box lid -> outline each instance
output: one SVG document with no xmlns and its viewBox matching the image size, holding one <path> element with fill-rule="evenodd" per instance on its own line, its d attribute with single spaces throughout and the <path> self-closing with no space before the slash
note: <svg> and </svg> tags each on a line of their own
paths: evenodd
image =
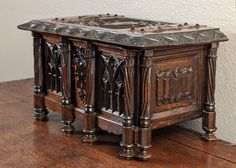
<svg viewBox="0 0 236 168">
<path fill-rule="evenodd" d="M 104 15 L 91 15 L 71 17 L 58 18 L 38 20 L 33 20 L 27 23 L 18 26 L 19 29 L 27 30 L 36 32 L 53 34 L 58 35 L 83 39 L 99 41 L 114 44 L 125 46 L 140 48 L 148 48 L 170 46 L 204 44 L 223 41 L 227 41 L 229 39 L 217 28 L 210 28 L 204 25 L 195 24 L 195 25 L 190 24 L 186 23 L 182 24 L 145 20 L 130 18 L 123 16 L 106 14 Z"/>
</svg>

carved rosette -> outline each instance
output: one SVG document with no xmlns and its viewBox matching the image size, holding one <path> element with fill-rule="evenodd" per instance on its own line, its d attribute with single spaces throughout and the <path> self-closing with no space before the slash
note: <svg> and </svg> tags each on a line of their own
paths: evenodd
<svg viewBox="0 0 236 168">
<path fill-rule="evenodd" d="M 216 140 L 214 133 L 215 132 L 217 128 L 215 123 L 216 121 L 215 102 L 215 84 L 216 68 L 217 50 L 217 49 L 219 45 L 218 43 L 212 43 L 211 46 L 207 60 L 207 65 L 208 69 L 207 74 L 207 93 L 206 97 L 205 110 L 203 110 L 203 128 L 206 132 L 207 133 L 203 135 L 203 138 L 208 141 Z"/>
</svg>

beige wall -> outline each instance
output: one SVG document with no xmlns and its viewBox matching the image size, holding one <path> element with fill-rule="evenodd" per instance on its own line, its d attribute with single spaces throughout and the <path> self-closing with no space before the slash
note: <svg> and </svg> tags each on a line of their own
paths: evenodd
<svg viewBox="0 0 236 168">
<path fill-rule="evenodd" d="M 217 84 L 216 94 L 217 110 L 217 123 L 218 127 L 217 136 L 222 139 L 236 143 L 236 77 L 235 73 L 236 69 L 236 19 L 235 0 L 148 0 L 98 0 L 41 0 L 20 0 L 22 1 L 10 0 L 6 1 L 0 0 L 0 22 L 1 26 L 0 31 L 0 81 L 6 81 L 19 79 L 33 77 L 32 41 L 30 33 L 15 29 L 18 24 L 26 22 L 32 19 L 87 14 L 108 13 L 114 13 L 123 14 L 127 16 L 147 19 L 162 20 L 174 22 L 185 22 L 206 24 L 215 27 L 220 27 L 222 31 L 226 33 L 230 40 L 229 42 L 221 44 L 218 55 Z M 201 130 L 201 120 L 192 122 L 188 122 L 183 125 L 196 130 Z"/>
</svg>

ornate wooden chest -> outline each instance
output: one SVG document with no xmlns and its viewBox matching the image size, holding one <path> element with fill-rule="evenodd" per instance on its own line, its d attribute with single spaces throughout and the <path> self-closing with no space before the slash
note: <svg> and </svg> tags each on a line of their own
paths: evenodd
<svg viewBox="0 0 236 168">
<path fill-rule="evenodd" d="M 96 140 L 95 131 L 99 128 L 117 134 L 122 134 L 120 157 L 131 158 L 135 157 L 144 160 L 150 157 L 151 139 L 152 130 L 178 123 L 183 121 L 203 117 L 203 128 L 206 133 L 203 137 L 207 140 L 215 140 L 214 131 L 216 131 L 215 120 L 216 114 L 214 97 L 217 50 L 219 42 L 228 40 L 226 36 L 216 28 L 210 28 L 203 25 L 181 24 L 135 19 L 117 15 L 102 15 L 84 16 L 39 20 L 35 20 L 19 26 L 20 29 L 32 31 L 34 48 L 34 68 L 35 72 L 34 103 L 35 119 L 41 121 L 47 121 L 48 109 L 61 113 L 64 126 L 61 130 L 68 135 L 74 131 L 73 123 L 75 119 L 80 119 L 85 121 L 84 135 L 83 140 L 88 143 Z"/>
</svg>

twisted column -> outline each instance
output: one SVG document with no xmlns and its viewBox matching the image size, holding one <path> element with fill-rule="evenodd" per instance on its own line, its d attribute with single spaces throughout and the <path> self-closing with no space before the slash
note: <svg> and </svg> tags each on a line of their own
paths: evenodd
<svg viewBox="0 0 236 168">
<path fill-rule="evenodd" d="M 210 47 L 209 53 L 207 57 L 207 88 L 206 101 L 205 106 L 203 112 L 203 120 L 202 125 L 203 129 L 206 133 L 203 135 L 203 139 L 207 140 L 208 141 L 216 140 L 214 133 L 216 130 L 216 121 L 215 102 L 215 83 L 216 69 L 217 49 L 219 45 L 218 43 L 212 43 Z"/>
</svg>

